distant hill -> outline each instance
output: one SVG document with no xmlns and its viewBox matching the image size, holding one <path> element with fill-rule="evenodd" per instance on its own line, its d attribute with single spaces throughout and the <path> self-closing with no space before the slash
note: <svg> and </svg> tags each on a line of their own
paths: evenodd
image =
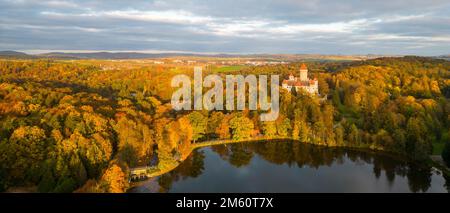
<svg viewBox="0 0 450 213">
<path fill-rule="evenodd" d="M 372 54 L 362 55 L 335 55 L 313 54 L 223 54 L 225 53 L 217 54 L 184 53 L 152 53 L 130 52 L 91 52 L 87 53 L 73 52 L 53 52 L 37 54 L 28 54 L 16 51 L 0 51 L 0 58 L 7 58 L 30 59 L 39 58 L 62 59 L 150 59 L 163 58 L 186 57 L 196 57 L 203 58 L 207 57 L 212 58 L 237 58 L 246 59 L 265 60 L 288 61 L 299 61 L 304 60 L 323 61 L 321 60 L 357 61 L 385 57 L 402 57 L 399 55 L 376 55 Z M 450 55 L 435 56 L 435 58 L 450 60 Z"/>
<path fill-rule="evenodd" d="M 438 56 L 435 58 L 442 59 L 450 61 L 450 53 L 449 55 L 444 55 Z"/>
<path fill-rule="evenodd" d="M 66 58 L 87 59 L 136 59 L 151 58 L 164 57 L 164 54 L 149 54 L 145 53 L 129 52 L 104 52 L 82 53 L 73 53 L 55 52 L 51 52 L 49 53 L 39 54 L 38 56 L 42 57 L 55 58 Z"/>
<path fill-rule="evenodd" d="M 22 52 L 12 51 L 0 51 L 0 58 L 40 58 L 63 59 L 151 59 L 160 58 L 183 57 L 197 57 L 226 58 L 260 59 L 263 60 L 283 60 L 287 61 L 310 60 L 364 60 L 383 56 L 380 55 L 331 55 L 309 54 L 223 54 L 225 53 L 217 54 L 182 53 L 150 53 L 128 52 L 92 52 L 88 53 L 70 52 L 53 52 L 37 54 L 27 54 Z"/>
<path fill-rule="evenodd" d="M 150 59 L 159 58 L 182 57 L 201 57 L 224 58 L 270 59 L 291 61 L 302 60 L 362 60 L 374 58 L 378 57 L 382 57 L 382 55 L 363 55 L 359 56 L 347 55 L 330 55 L 308 54 L 207 54 L 185 53 L 150 53 L 128 52 L 103 52 L 81 53 L 57 52 L 50 52 L 37 55 L 35 56 L 48 58 L 69 59 Z"/>
<path fill-rule="evenodd" d="M 34 58 L 34 56 L 33 55 L 29 55 L 25 53 L 16 51 L 0 51 L 0 58 Z"/>
<path fill-rule="evenodd" d="M 269 56 L 276 56 L 274 55 L 251 55 L 229 54 L 207 54 L 185 53 L 150 53 L 128 52 L 103 52 L 81 53 L 59 52 L 51 52 L 37 55 L 40 57 L 55 58 L 66 58 L 89 59 L 147 59 L 158 58 L 181 57 L 204 57 L 227 58 L 266 58 Z"/>
<path fill-rule="evenodd" d="M 180 57 L 217 57 L 221 58 L 234 57 L 240 57 L 240 55 L 218 54 L 217 55 L 211 54 L 204 54 L 182 53 L 150 53 L 128 52 L 103 52 L 81 53 L 54 52 L 38 54 L 39 57 L 54 58 L 63 58 L 86 59 L 146 59 L 157 58 Z"/>
</svg>

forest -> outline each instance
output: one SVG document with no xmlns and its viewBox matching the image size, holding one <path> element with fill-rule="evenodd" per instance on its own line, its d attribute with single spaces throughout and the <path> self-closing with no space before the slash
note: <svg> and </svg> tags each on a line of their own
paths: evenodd
<svg viewBox="0 0 450 213">
<path fill-rule="evenodd" d="M 307 62 L 311 75 L 319 80 L 319 92 L 326 100 L 300 92 L 280 90 L 280 116 L 274 122 L 260 122 L 258 111 L 174 111 L 170 105 L 170 99 L 174 89 L 170 87 L 171 78 L 178 74 L 186 74 L 193 78 L 193 67 L 177 65 L 138 65 L 125 61 L 115 63 L 101 60 L 16 60 L 12 59 L 0 60 L 0 191 L 6 191 L 13 187 L 29 187 L 38 192 L 125 192 L 129 186 L 129 168 L 152 165 L 159 170 L 164 170 L 168 165 L 184 160 L 192 153 L 192 143 L 219 139 L 242 140 L 258 137 L 265 138 L 288 138 L 300 142 L 332 147 L 348 147 L 383 151 L 407 157 L 415 161 L 427 161 L 430 155 L 441 155 L 450 166 L 450 61 L 412 56 L 398 58 L 381 58 L 362 61 L 319 61 Z M 229 74 L 279 74 L 282 80 L 290 73 L 298 73 L 301 62 L 279 65 L 245 66 L 234 69 L 205 69 L 204 74 L 215 73 L 222 76 Z"/>
</svg>

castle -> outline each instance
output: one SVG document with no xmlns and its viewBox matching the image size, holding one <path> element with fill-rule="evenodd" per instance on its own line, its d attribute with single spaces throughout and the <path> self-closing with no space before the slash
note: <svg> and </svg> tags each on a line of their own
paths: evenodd
<svg viewBox="0 0 450 213">
<path fill-rule="evenodd" d="M 290 92 L 291 92 L 293 87 L 294 87 L 297 92 L 301 89 L 302 89 L 310 94 L 318 94 L 318 81 L 316 78 L 312 79 L 308 79 L 308 70 L 305 64 L 301 64 L 300 70 L 300 74 L 299 78 L 295 77 L 292 73 L 289 75 L 289 79 L 285 80 L 284 79 L 282 83 L 282 87 Z"/>
</svg>

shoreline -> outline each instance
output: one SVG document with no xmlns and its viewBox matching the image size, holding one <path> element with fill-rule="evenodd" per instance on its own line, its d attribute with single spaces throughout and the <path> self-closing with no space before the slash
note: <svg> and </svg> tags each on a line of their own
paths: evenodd
<svg viewBox="0 0 450 213">
<path fill-rule="evenodd" d="M 191 148 L 188 157 L 195 149 L 213 146 L 217 145 L 221 145 L 241 143 L 250 143 L 266 141 L 275 142 L 290 141 L 298 143 L 308 144 L 316 146 L 331 148 L 339 148 L 357 151 L 364 152 L 370 152 L 380 154 L 387 155 L 394 158 L 415 163 L 419 165 L 425 166 L 429 166 L 437 169 L 444 175 L 450 176 L 450 169 L 441 163 L 434 160 L 430 157 L 426 161 L 422 162 L 412 159 L 409 156 L 397 153 L 390 152 L 382 149 L 376 148 L 366 147 L 344 146 L 333 146 L 318 144 L 311 143 L 284 137 L 272 138 L 259 137 L 245 140 L 234 140 L 230 139 L 220 140 L 210 140 L 202 142 L 191 144 Z M 184 160 L 169 162 L 169 166 L 163 170 L 159 170 L 151 173 L 146 173 L 147 179 L 157 177 L 170 172 L 178 167 L 186 159 L 182 159 Z M 141 180 L 143 181 L 130 182 L 130 186 L 128 190 L 132 188 L 137 186 L 146 181 L 147 180 Z"/>
</svg>

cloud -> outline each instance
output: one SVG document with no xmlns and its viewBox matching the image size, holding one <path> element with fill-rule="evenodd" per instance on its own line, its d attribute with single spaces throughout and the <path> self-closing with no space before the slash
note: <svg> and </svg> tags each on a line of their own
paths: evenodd
<svg viewBox="0 0 450 213">
<path fill-rule="evenodd" d="M 66 13 L 61 13 L 48 11 L 44 11 L 40 13 L 45 16 L 58 17 L 72 17 L 70 18 L 79 17 L 108 18 L 111 19 L 121 19 L 133 21 L 137 21 L 158 22 L 163 23 L 186 24 L 204 24 L 213 20 L 209 17 L 197 16 L 187 11 L 179 10 L 155 11 L 124 10 L 114 10 L 112 11 L 92 11 L 85 13 L 76 14 Z"/>
<path fill-rule="evenodd" d="M 76 8 L 79 6 L 76 3 L 67 1 L 59 1 L 53 0 L 55 1 L 44 1 L 43 4 L 48 6 L 51 7 L 59 7 L 72 8 Z"/>
<path fill-rule="evenodd" d="M 416 0 L 405 1 L 399 0 L 371 1 L 351 0 L 344 2 L 321 0 L 308 1 L 304 0 L 284 0 L 280 1 L 256 0 L 203 1 L 199 0 L 145 1 L 134 0 L 128 1 L 111 0 L 107 1 L 74 1 L 0 0 L 0 42 L 2 48 L 26 49 L 121 50 L 141 51 L 149 50 L 200 52 L 267 53 L 309 53 L 342 54 L 377 53 L 390 54 L 424 54 L 429 55 L 446 54 L 450 53 L 450 2 L 442 0 L 432 0 L 428 1 Z"/>
<path fill-rule="evenodd" d="M 6 4 L 19 6 L 23 7 L 24 6 L 42 6 L 56 8 L 77 8 L 78 6 L 77 4 L 71 1 L 57 0 L 44 1 L 36 0 L 4 0 L 2 1 Z"/>
</svg>

